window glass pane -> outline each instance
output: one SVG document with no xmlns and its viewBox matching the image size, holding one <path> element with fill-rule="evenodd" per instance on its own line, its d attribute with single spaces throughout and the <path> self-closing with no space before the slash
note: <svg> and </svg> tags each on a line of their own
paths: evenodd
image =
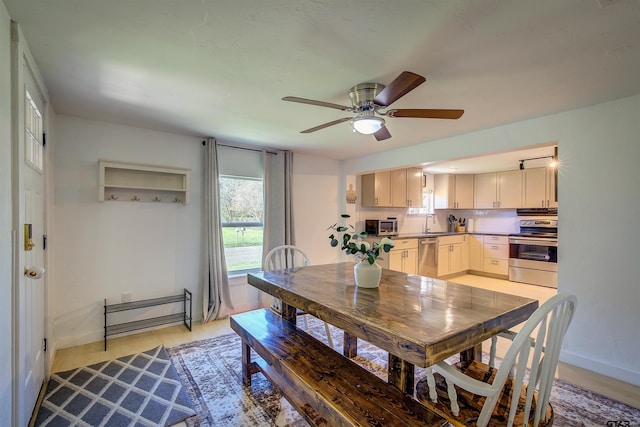
<svg viewBox="0 0 640 427">
<path fill-rule="evenodd" d="M 263 199 L 263 183 L 260 179 L 231 176 L 220 176 L 220 209 L 224 247 L 228 270 L 229 274 L 238 274 L 261 268 L 263 237 L 263 220 L 264 216 Z"/>
</svg>

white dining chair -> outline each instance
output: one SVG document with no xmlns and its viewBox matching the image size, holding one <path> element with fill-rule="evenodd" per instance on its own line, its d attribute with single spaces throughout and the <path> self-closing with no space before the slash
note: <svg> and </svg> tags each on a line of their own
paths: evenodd
<svg viewBox="0 0 640 427">
<path fill-rule="evenodd" d="M 264 270 L 278 270 L 290 268 L 294 268 L 311 265 L 309 259 L 305 253 L 294 245 L 281 245 L 270 250 L 265 257 L 264 266 Z M 327 323 L 323 321 L 328 342 L 330 347 L 334 348 L 333 340 Z M 281 301 L 275 298 L 271 306 L 274 311 L 281 312 Z M 305 311 L 298 310 L 297 314 L 303 318 L 306 330 L 310 330 Z"/>
<path fill-rule="evenodd" d="M 492 426 L 549 426 L 553 421 L 553 411 L 549 399 L 563 339 L 575 311 L 577 303 L 576 297 L 568 294 L 558 294 L 539 307 L 524 324 L 518 333 L 507 332 L 499 335 L 513 340 L 498 368 L 476 361 L 466 361 L 451 365 L 445 362 L 438 363 L 427 370 L 426 379 L 420 380 L 416 388 L 416 397 L 425 405 L 457 425 L 485 427 L 490 421 Z M 495 361 L 495 353 L 491 358 Z"/>
</svg>

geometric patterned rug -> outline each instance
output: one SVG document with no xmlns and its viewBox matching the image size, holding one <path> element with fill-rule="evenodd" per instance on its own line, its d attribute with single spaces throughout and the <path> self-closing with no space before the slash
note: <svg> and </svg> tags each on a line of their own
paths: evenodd
<svg viewBox="0 0 640 427">
<path fill-rule="evenodd" d="M 300 427 L 308 425 L 261 373 L 252 376 L 252 387 L 244 387 L 241 378 L 241 339 L 234 333 L 218 337 L 172 347 L 167 350 L 197 412 L 191 424 L 198 427 L 229 426 L 261 426 Z M 640 410 L 584 389 L 556 379 L 551 393 L 551 403 L 555 413 L 554 427 L 603 427 L 608 426 L 623 427 L 640 427 Z M 358 355 L 354 361 L 385 380 L 387 374 L 387 353 L 362 340 L 358 340 Z M 324 324 L 311 316 L 307 316 L 311 334 L 326 343 Z M 342 352 L 342 333 L 338 328 L 330 327 L 336 351 Z M 417 381 L 424 377 L 424 369 L 416 367 L 415 376 Z M 448 360 L 454 362 L 455 356 Z"/>
<path fill-rule="evenodd" d="M 178 375 L 164 347 L 160 346 L 147 351 L 64 372 L 52 374 L 47 386 L 44 398 L 36 416 L 35 426 L 149 426 L 170 426 L 195 415 L 192 402 L 186 393 Z"/>
</svg>

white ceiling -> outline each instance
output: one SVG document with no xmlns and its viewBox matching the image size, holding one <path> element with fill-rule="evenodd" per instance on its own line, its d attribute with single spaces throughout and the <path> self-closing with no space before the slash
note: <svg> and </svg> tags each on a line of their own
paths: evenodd
<svg viewBox="0 0 640 427">
<path fill-rule="evenodd" d="M 57 113 L 203 137 L 212 136 L 225 141 L 268 146 L 339 159 L 406 146 L 633 95 L 640 94 L 640 0 L 566 0 L 558 1 L 446 0 L 135 0 L 3 0 L 12 18 L 19 23 L 44 78 Z M 349 105 L 348 88 L 363 81 L 387 84 L 405 69 L 425 76 L 428 81 L 392 105 L 396 108 L 464 108 L 465 114 L 458 120 L 387 118 L 387 125 L 393 137 L 383 142 L 352 132 L 347 122 L 307 135 L 299 131 L 346 116 L 339 110 L 280 101 L 288 95 Z"/>
</svg>

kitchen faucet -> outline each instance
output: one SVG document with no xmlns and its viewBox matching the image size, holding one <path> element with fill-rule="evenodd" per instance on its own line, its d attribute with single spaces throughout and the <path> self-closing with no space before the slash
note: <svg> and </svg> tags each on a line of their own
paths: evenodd
<svg viewBox="0 0 640 427">
<path fill-rule="evenodd" d="M 425 225 L 424 232 L 427 233 L 430 231 L 428 226 L 429 218 L 432 218 L 433 220 L 433 224 L 435 224 L 435 215 L 433 214 L 427 214 L 426 217 L 425 221 Z"/>
</svg>

